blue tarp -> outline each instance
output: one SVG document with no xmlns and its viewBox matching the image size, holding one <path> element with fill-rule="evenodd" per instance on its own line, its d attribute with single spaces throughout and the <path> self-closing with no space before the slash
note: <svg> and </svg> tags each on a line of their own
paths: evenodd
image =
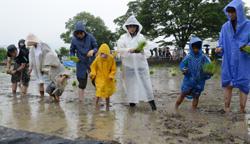
<svg viewBox="0 0 250 144">
<path fill-rule="evenodd" d="M 63 65 L 66 67 L 76 67 L 76 63 L 72 61 L 63 61 Z"/>
</svg>

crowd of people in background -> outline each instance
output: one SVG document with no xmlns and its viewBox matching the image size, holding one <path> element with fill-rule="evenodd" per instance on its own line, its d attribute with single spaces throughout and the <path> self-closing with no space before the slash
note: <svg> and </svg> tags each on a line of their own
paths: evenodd
<svg viewBox="0 0 250 144">
<path fill-rule="evenodd" d="M 181 61 L 187 54 L 189 50 L 190 49 L 178 48 L 170 49 L 170 47 L 165 47 L 167 48 L 154 48 L 150 50 L 150 58 L 154 59 L 165 60 L 166 62 L 177 61 Z M 210 48 L 209 45 L 207 45 L 202 48 L 202 52 L 208 56 L 212 59 L 221 59 L 221 56 L 217 54 L 216 55 L 215 49 L 217 48 Z"/>
</svg>

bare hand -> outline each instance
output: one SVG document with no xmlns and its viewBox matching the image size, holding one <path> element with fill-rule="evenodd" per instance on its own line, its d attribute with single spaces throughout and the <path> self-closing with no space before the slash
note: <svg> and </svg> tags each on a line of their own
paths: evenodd
<svg viewBox="0 0 250 144">
<path fill-rule="evenodd" d="M 11 73 L 12 75 L 16 73 L 17 71 L 16 70 L 12 70 Z"/>
<path fill-rule="evenodd" d="M 7 74 L 11 74 L 11 70 L 9 68 L 6 72 Z"/>
<path fill-rule="evenodd" d="M 32 70 L 33 69 L 29 69 L 28 73 L 29 75 L 30 76 L 31 76 Z"/>
<path fill-rule="evenodd" d="M 94 50 L 90 50 L 87 55 L 89 57 L 95 56 L 94 55 Z"/>
<path fill-rule="evenodd" d="M 134 53 L 135 51 L 135 49 L 129 49 L 130 54 L 131 53 Z"/>
<path fill-rule="evenodd" d="M 95 79 L 95 75 L 90 75 L 90 79 L 93 79 L 91 80 Z"/>
<path fill-rule="evenodd" d="M 63 76 L 59 78 L 59 82 L 62 84 L 63 84 L 66 78 L 67 77 Z"/>
<path fill-rule="evenodd" d="M 222 52 L 222 48 L 216 48 L 215 51 L 217 53 L 221 53 Z"/>
</svg>

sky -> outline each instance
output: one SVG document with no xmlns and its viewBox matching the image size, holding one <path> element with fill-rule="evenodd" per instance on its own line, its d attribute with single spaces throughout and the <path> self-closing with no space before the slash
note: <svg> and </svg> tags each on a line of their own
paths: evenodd
<svg viewBox="0 0 250 144">
<path fill-rule="evenodd" d="M 95 16 L 98 16 L 102 18 L 107 26 L 113 31 L 115 31 L 116 26 L 113 22 L 114 19 L 122 15 L 128 10 L 127 3 L 133 0 L 0 0 L 0 46 L 6 46 L 10 44 L 16 44 L 20 38 L 25 38 L 29 33 L 33 33 L 38 36 L 39 39 L 47 43 L 54 49 L 60 48 L 62 46 L 66 46 L 60 38 L 60 34 L 65 31 L 65 22 L 80 12 L 85 11 L 89 12 Z M 250 0 L 244 0 L 247 4 L 250 8 Z"/>
<path fill-rule="evenodd" d="M 65 31 L 65 23 L 68 19 L 73 17 L 77 14 L 83 11 L 87 11 L 94 15 L 102 18 L 107 26 L 113 31 L 115 31 L 116 26 L 113 22 L 114 19 L 124 14 L 128 10 L 127 3 L 131 0 L 0 0 L 0 46 L 6 46 L 10 44 L 16 44 L 20 38 L 25 38 L 29 33 L 33 33 L 38 36 L 39 39 L 47 43 L 54 49 L 59 48 L 64 45 L 63 41 L 60 38 L 60 34 Z"/>
</svg>

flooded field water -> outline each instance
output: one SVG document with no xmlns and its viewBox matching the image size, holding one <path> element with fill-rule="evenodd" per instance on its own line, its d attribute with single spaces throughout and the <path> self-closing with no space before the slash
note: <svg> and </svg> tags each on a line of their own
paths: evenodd
<svg viewBox="0 0 250 144">
<path fill-rule="evenodd" d="M 172 68 L 161 68 L 152 68 L 152 81 L 154 93 L 158 108 L 158 112 L 152 112 L 148 103 L 141 103 L 134 109 L 129 108 L 126 102 L 126 98 L 123 93 L 119 73 L 118 76 L 118 90 L 116 94 L 112 96 L 111 102 L 112 107 L 110 112 L 106 112 L 104 107 L 99 111 L 95 111 L 95 93 L 94 88 L 90 82 L 87 88 L 84 102 L 78 102 L 77 93 L 77 89 L 71 85 L 72 81 L 76 78 L 72 77 L 63 95 L 59 104 L 55 103 L 47 96 L 42 99 L 38 95 L 36 82 L 31 81 L 28 94 L 25 98 L 18 95 L 14 98 L 11 93 L 11 89 L 10 76 L 3 73 L 0 74 L 0 125 L 5 127 L 61 137 L 72 140 L 79 139 L 90 139 L 110 141 L 116 141 L 123 144 L 157 144 L 180 143 L 202 143 L 213 143 L 250 143 L 249 131 L 250 119 L 250 107 L 247 108 L 247 114 L 243 115 L 238 113 L 239 107 L 239 102 L 238 91 L 235 91 L 232 101 L 232 113 L 226 115 L 222 113 L 223 105 L 223 92 L 220 86 L 220 81 L 219 77 L 215 77 L 211 80 L 207 81 L 206 88 L 201 97 L 198 112 L 191 112 L 191 102 L 187 100 L 183 103 L 178 111 L 174 111 L 174 104 L 179 92 L 182 76 L 179 72 L 173 72 Z"/>
</svg>

